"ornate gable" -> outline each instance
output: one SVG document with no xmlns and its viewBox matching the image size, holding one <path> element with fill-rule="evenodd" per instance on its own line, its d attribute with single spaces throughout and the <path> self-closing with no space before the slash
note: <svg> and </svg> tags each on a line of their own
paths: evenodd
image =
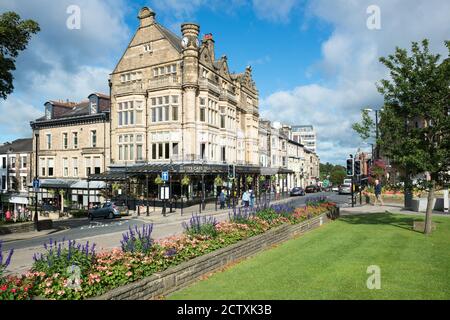
<svg viewBox="0 0 450 320">
<path fill-rule="evenodd" d="M 255 83 L 253 79 L 252 80 L 252 76 L 251 72 L 252 72 L 251 66 L 248 66 L 246 69 L 245 73 L 239 78 L 241 85 L 250 89 L 255 92 L 257 91 Z"/>
<path fill-rule="evenodd" d="M 207 45 L 202 45 L 199 55 L 201 63 L 211 68 L 212 70 L 214 67 L 212 57 L 210 50 Z"/>
</svg>

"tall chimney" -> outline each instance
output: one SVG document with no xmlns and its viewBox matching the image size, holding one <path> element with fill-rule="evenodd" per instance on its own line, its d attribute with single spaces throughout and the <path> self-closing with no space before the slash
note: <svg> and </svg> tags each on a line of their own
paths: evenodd
<svg viewBox="0 0 450 320">
<path fill-rule="evenodd" d="M 156 16 L 155 12 L 151 9 L 147 7 L 143 7 L 139 12 L 138 17 L 140 21 L 140 27 L 146 27 L 152 25 L 155 21 L 155 16 Z"/>
<path fill-rule="evenodd" d="M 212 59 L 212 61 L 215 61 L 215 57 L 214 46 L 215 40 L 214 42 L 212 33 L 209 33 L 204 35 L 202 43 L 203 42 L 208 48 L 208 50 Z"/>
</svg>

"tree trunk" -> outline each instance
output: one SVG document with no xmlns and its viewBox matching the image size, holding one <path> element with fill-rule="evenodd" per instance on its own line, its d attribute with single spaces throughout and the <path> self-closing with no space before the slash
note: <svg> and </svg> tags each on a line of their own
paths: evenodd
<svg viewBox="0 0 450 320">
<path fill-rule="evenodd" d="M 435 196 L 435 181 L 431 181 L 431 185 L 429 190 L 427 204 L 426 214 L 425 221 L 425 225 L 424 234 L 431 234 L 432 220 L 432 216 L 433 204 Z"/>
<path fill-rule="evenodd" d="M 412 185 L 411 180 L 409 176 L 409 172 L 406 172 L 406 176 L 404 184 L 404 208 L 406 209 L 410 209 L 412 206 L 412 200 L 413 196 L 412 191 Z"/>
</svg>

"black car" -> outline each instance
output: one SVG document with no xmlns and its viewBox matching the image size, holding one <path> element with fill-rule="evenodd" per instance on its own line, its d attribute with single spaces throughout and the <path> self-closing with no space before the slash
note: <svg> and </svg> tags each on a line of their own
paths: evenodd
<svg viewBox="0 0 450 320">
<path fill-rule="evenodd" d="M 119 208 L 115 203 L 111 202 L 107 202 L 101 206 L 97 206 L 89 210 L 88 215 L 88 217 L 91 221 L 95 218 L 107 218 L 112 219 L 120 216 L 120 213 Z"/>
<path fill-rule="evenodd" d="M 305 190 L 304 192 L 303 188 L 299 187 L 296 187 L 292 188 L 290 192 L 290 196 L 304 196 L 305 194 Z"/>
<path fill-rule="evenodd" d="M 310 185 L 306 187 L 305 192 L 308 193 L 313 193 L 320 192 L 320 188 L 318 186 L 314 185 Z"/>
</svg>

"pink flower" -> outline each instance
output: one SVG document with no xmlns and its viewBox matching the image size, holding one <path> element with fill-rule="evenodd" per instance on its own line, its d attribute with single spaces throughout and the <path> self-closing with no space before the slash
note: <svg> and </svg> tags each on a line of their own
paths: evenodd
<svg viewBox="0 0 450 320">
<path fill-rule="evenodd" d="M 128 271 L 125 275 L 129 277 L 133 274 L 131 271 Z"/>
<path fill-rule="evenodd" d="M 66 292 L 64 290 L 60 290 L 56 293 L 60 296 L 61 296 Z"/>
</svg>

